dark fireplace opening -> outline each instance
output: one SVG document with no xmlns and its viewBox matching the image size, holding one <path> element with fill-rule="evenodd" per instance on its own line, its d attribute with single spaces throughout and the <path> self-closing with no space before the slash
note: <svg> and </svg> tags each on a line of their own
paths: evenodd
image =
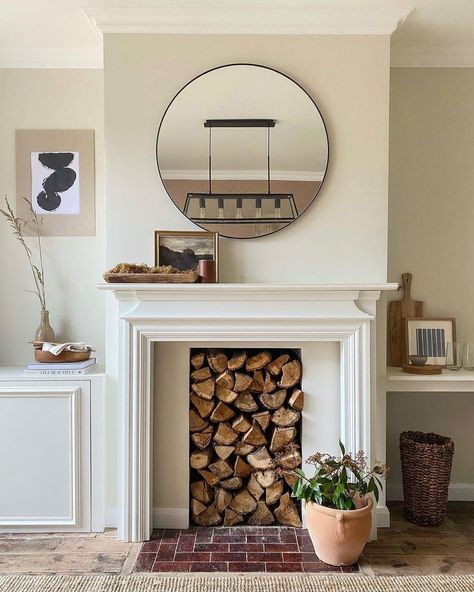
<svg viewBox="0 0 474 592">
<path fill-rule="evenodd" d="M 301 505 L 291 498 L 291 489 L 296 479 L 295 469 L 301 467 L 301 414 L 303 406 L 301 350 L 295 349 L 194 349 L 190 349 L 190 401 L 189 420 L 190 442 L 190 523 L 201 526 L 278 525 L 301 527 Z"/>
</svg>

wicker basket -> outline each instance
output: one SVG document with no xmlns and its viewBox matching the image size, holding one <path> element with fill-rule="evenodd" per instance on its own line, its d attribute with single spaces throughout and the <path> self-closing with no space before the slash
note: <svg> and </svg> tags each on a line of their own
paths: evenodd
<svg viewBox="0 0 474 592">
<path fill-rule="evenodd" d="M 400 448 L 404 501 L 404 514 L 406 519 L 416 524 L 424 526 L 435 526 L 441 523 L 446 513 L 449 486 L 454 448 L 454 443 L 450 438 L 431 433 L 414 432 L 408 431 L 400 434 Z"/>
</svg>

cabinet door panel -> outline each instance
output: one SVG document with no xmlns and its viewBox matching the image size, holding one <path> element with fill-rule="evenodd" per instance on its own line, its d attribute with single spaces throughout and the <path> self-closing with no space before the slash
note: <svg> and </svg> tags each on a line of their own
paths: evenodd
<svg viewBox="0 0 474 592">
<path fill-rule="evenodd" d="M 2 485 L 0 489 L 0 527 L 6 528 L 11 527 L 57 527 L 64 530 L 88 530 L 90 520 L 90 461 L 89 457 L 90 437 L 90 398 L 88 385 L 69 384 L 49 386 L 44 384 L 37 385 L 0 388 L 0 465 L 2 473 Z"/>
</svg>

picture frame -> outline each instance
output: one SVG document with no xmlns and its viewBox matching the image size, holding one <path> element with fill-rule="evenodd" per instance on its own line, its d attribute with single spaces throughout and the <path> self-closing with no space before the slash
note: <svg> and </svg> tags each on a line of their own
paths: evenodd
<svg viewBox="0 0 474 592">
<path fill-rule="evenodd" d="M 95 138 L 94 130 L 88 129 L 38 129 L 20 129 L 15 131 L 16 161 L 16 210 L 19 217 L 26 220 L 31 219 L 30 204 L 34 211 L 42 220 L 41 232 L 43 236 L 92 236 L 96 234 L 95 219 Z M 35 229 L 28 224 L 24 228 L 25 235 L 35 235 Z"/>
<path fill-rule="evenodd" d="M 409 357 L 412 355 L 426 355 L 428 359 L 425 365 L 446 365 L 446 345 L 447 343 L 456 341 L 456 323 L 454 318 L 435 318 L 407 317 L 405 321 L 406 353 L 406 358 L 405 363 L 409 365 Z"/>
<path fill-rule="evenodd" d="M 155 230 L 155 266 L 170 265 L 181 270 L 193 269 L 197 268 L 199 261 L 203 259 L 215 261 L 216 271 L 216 282 L 219 281 L 219 235 L 217 232 L 199 231 L 167 231 Z"/>
</svg>

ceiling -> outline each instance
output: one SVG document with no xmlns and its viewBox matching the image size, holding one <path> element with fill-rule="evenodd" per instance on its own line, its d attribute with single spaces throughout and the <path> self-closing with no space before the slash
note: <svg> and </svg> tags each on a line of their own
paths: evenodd
<svg viewBox="0 0 474 592">
<path fill-rule="evenodd" d="M 101 67 L 101 35 L 82 8 L 85 3 L 108 10 L 120 8 L 137 13 L 141 5 L 146 9 L 179 10 L 185 8 L 200 12 L 218 6 L 218 10 L 248 8 L 275 14 L 275 10 L 291 7 L 293 16 L 298 12 L 303 15 L 305 11 L 323 8 L 332 10 L 337 18 L 339 9 L 363 9 L 368 7 L 379 12 L 392 8 L 414 8 L 392 35 L 392 66 L 474 66 L 474 0 L 291 0 L 221 0 L 217 3 L 209 0 L 145 0 L 139 4 L 131 0 L 124 4 L 124 0 L 31 0 L 0 0 L 0 67 L 73 67 L 94 68 Z"/>
</svg>

